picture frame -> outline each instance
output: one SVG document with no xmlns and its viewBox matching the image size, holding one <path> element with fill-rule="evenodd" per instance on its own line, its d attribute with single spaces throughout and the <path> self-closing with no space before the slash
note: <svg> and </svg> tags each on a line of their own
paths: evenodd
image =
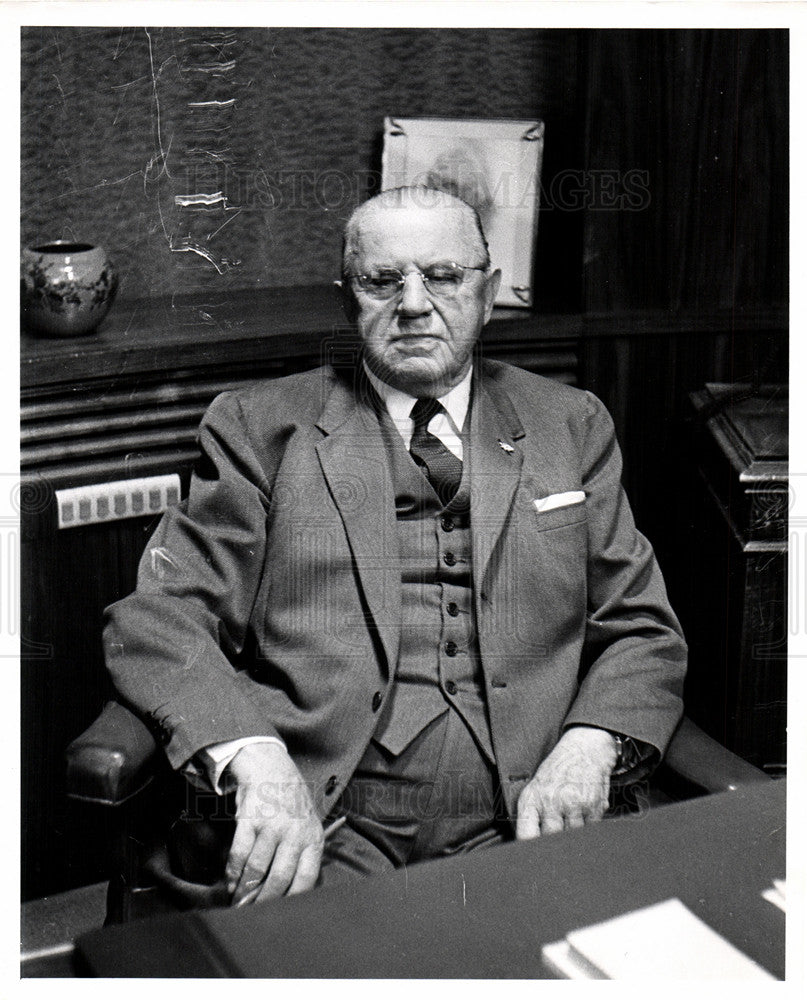
<svg viewBox="0 0 807 1000">
<path fill-rule="evenodd" d="M 382 189 L 419 184 L 448 191 L 468 201 L 479 213 L 489 246 L 492 263 L 502 271 L 502 279 L 495 305 L 512 307 L 531 307 L 535 299 L 533 276 L 540 198 L 540 177 L 543 157 L 544 125 L 542 120 L 418 118 L 404 118 L 389 116 L 384 118 L 384 139 L 382 169 Z"/>
</svg>

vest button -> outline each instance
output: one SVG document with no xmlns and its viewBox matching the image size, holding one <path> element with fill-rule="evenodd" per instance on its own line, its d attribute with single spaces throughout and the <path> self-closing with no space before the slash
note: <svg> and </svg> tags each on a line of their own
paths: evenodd
<svg viewBox="0 0 807 1000">
<path fill-rule="evenodd" d="M 454 657 L 458 650 L 457 644 L 453 641 L 449 640 L 445 645 L 444 649 L 446 654 L 450 657 Z"/>
<path fill-rule="evenodd" d="M 449 515 L 444 515 L 441 519 L 441 526 L 444 531 L 449 532 L 453 531 L 455 525 L 453 520 Z"/>
<path fill-rule="evenodd" d="M 325 787 L 325 794 L 328 795 L 332 794 L 335 790 L 337 786 L 337 778 L 334 774 L 328 778 Z"/>
<path fill-rule="evenodd" d="M 455 695 L 457 691 L 457 686 L 455 682 L 450 680 L 446 682 L 445 686 L 447 693 L 451 695 Z"/>
<path fill-rule="evenodd" d="M 457 604 L 453 601 L 447 604 L 446 610 L 448 614 L 452 617 L 457 617 L 459 614 L 459 609 Z"/>
<path fill-rule="evenodd" d="M 453 552 L 446 552 L 443 557 L 444 563 L 449 566 L 454 566 L 456 562 L 456 557 Z"/>
<path fill-rule="evenodd" d="M 372 708 L 373 712 L 377 712 L 382 703 L 383 698 L 380 691 L 376 691 L 372 698 Z"/>
</svg>

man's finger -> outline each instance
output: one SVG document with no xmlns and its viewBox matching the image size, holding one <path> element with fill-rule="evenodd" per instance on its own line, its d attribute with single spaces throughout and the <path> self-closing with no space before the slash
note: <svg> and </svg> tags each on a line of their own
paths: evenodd
<svg viewBox="0 0 807 1000">
<path fill-rule="evenodd" d="M 566 814 L 564 821 L 564 830 L 577 829 L 584 826 L 584 815 L 582 810 L 572 810 Z"/>
<path fill-rule="evenodd" d="M 541 835 L 545 835 L 564 831 L 564 819 L 562 814 L 555 810 L 546 810 L 541 817 L 540 824 L 540 831 Z"/>
<path fill-rule="evenodd" d="M 534 795 L 527 793 L 520 797 L 517 808 L 516 838 L 520 840 L 532 839 L 541 835 L 540 816 L 537 799 Z"/>
<path fill-rule="evenodd" d="M 607 798 L 599 798 L 590 804 L 583 812 L 583 818 L 585 823 L 594 823 L 600 821 L 606 813 L 609 804 Z"/>
<path fill-rule="evenodd" d="M 300 846 L 292 841 L 285 840 L 280 842 L 274 854 L 265 880 L 256 901 L 261 902 L 270 899 L 281 897 L 289 887 L 295 875 L 300 854 Z"/>
<path fill-rule="evenodd" d="M 606 810 L 599 806 L 598 806 L 587 811 L 584 815 L 584 821 L 587 823 L 595 823 L 601 821 L 605 815 Z"/>
<path fill-rule="evenodd" d="M 244 822 L 238 822 L 228 856 L 225 869 L 225 876 L 228 890 L 231 894 L 235 892 L 241 878 L 244 867 L 251 852 L 255 841 L 256 833 L 251 824 Z"/>
<path fill-rule="evenodd" d="M 323 845 L 313 844 L 305 848 L 301 854 L 299 859 L 295 876 L 286 894 L 292 895 L 306 891 L 315 886 L 320 870 L 323 853 Z"/>
<path fill-rule="evenodd" d="M 240 878 L 232 897 L 232 904 L 236 905 L 246 896 L 254 891 L 260 885 L 271 865 L 277 846 L 277 839 L 274 835 L 265 832 L 258 835 L 254 842 L 253 847 L 245 864 Z"/>
</svg>

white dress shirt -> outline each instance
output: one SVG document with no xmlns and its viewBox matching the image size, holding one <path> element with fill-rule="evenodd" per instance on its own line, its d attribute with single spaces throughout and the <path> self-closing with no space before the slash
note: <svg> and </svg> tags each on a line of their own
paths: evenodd
<svg viewBox="0 0 807 1000">
<path fill-rule="evenodd" d="M 461 434 L 469 406 L 470 398 L 472 370 L 469 370 L 461 382 L 438 399 L 444 409 L 433 416 L 427 427 L 428 432 L 437 437 L 458 459 L 463 460 L 463 450 Z M 381 381 L 365 364 L 365 371 L 373 387 L 384 402 L 389 414 L 408 451 L 414 430 L 414 422 L 411 417 L 411 411 L 418 399 Z"/>
</svg>

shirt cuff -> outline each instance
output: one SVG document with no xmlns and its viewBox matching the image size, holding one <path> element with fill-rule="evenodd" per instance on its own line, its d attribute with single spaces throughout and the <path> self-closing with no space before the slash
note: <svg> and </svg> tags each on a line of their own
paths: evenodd
<svg viewBox="0 0 807 1000">
<path fill-rule="evenodd" d="M 274 743 L 286 749 L 284 742 L 280 738 L 269 736 L 256 736 L 238 739 L 210 745 L 198 752 L 193 760 L 189 761 L 184 770 L 189 777 L 206 777 L 209 784 L 218 795 L 223 795 L 232 790 L 226 779 L 222 782 L 225 770 L 240 750 L 245 746 L 262 743 Z"/>
</svg>

